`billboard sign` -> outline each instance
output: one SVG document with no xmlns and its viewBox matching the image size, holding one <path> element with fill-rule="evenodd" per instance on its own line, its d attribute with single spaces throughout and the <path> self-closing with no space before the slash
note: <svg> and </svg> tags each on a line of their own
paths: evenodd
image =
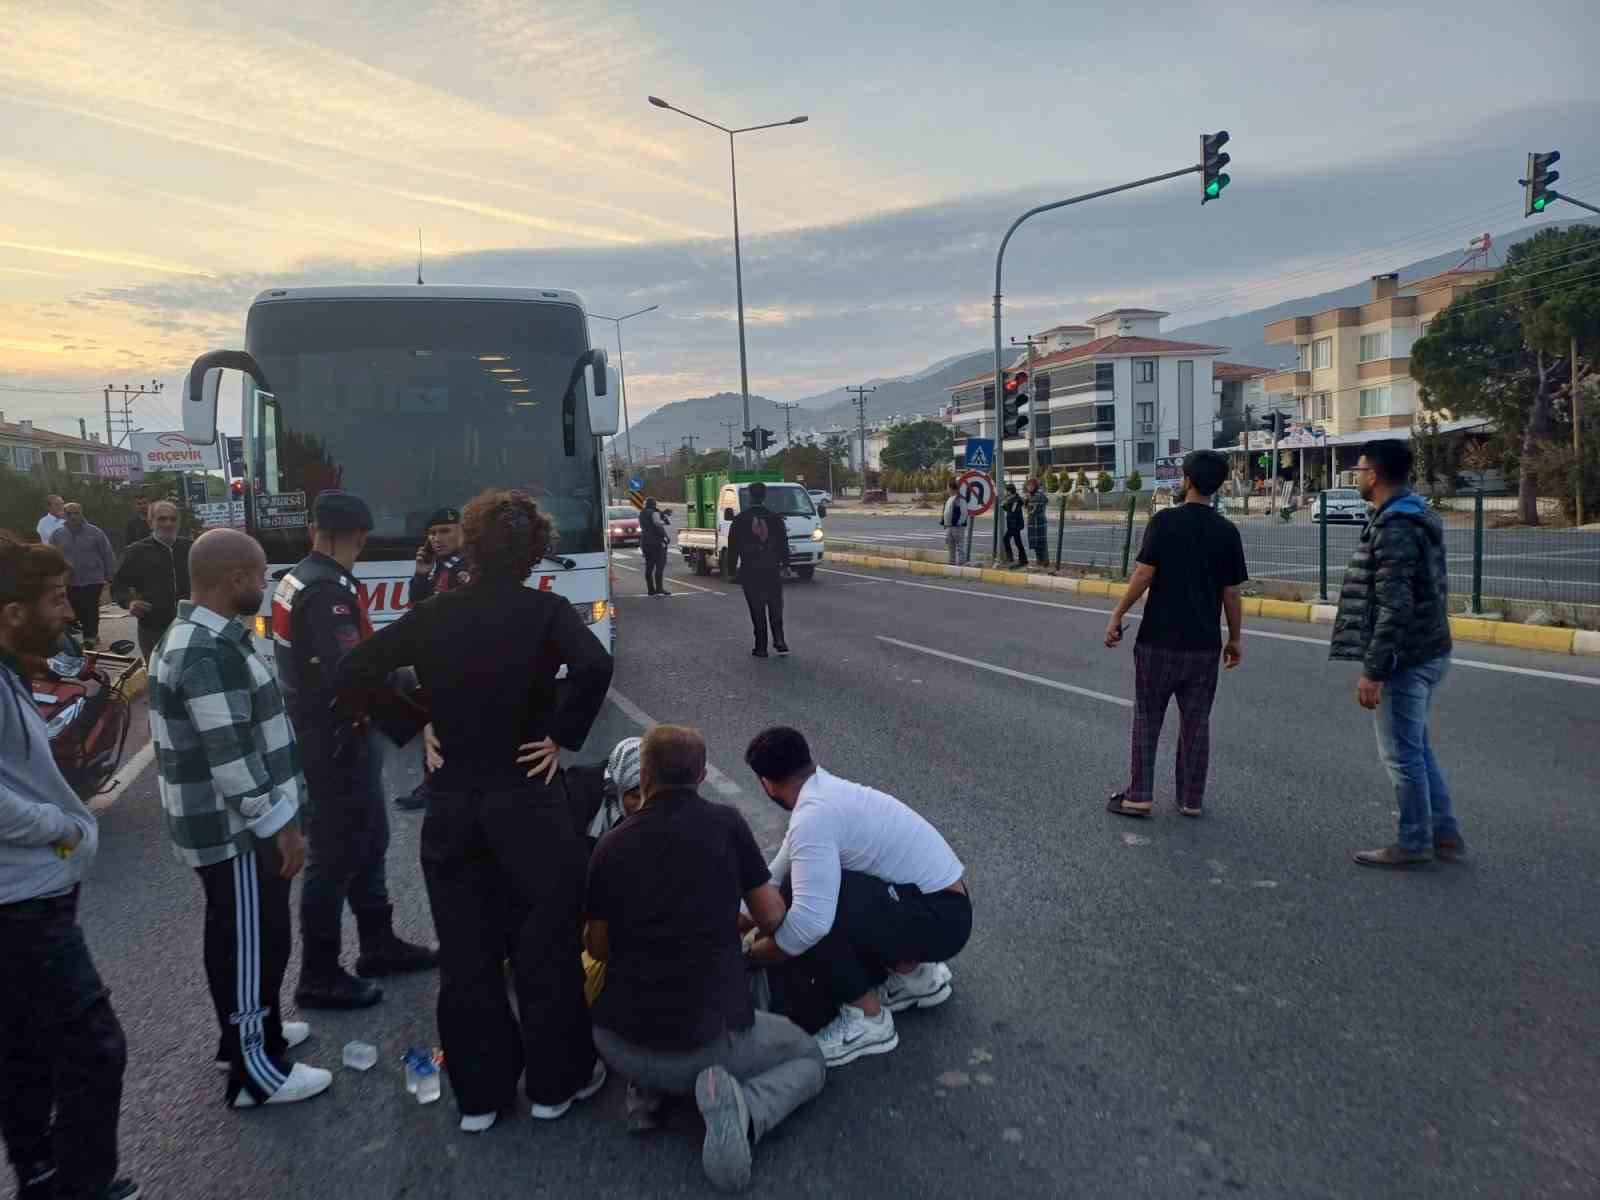
<svg viewBox="0 0 1600 1200">
<path fill-rule="evenodd" d="M 193 444 L 183 433 L 174 431 L 154 433 L 133 433 L 130 439 L 130 447 L 139 454 L 143 471 L 147 473 L 158 471 L 205 471 L 222 469 L 222 441 L 208 445 Z"/>
</svg>

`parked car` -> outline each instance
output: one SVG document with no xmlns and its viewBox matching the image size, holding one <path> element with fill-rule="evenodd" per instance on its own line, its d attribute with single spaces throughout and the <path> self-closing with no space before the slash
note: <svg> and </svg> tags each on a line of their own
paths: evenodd
<svg viewBox="0 0 1600 1200">
<path fill-rule="evenodd" d="M 1321 493 L 1322 500 L 1313 496 L 1311 507 L 1312 521 L 1320 521 L 1325 507 L 1328 522 L 1353 522 L 1365 525 L 1369 519 L 1369 506 L 1355 488 L 1333 488 Z"/>
<path fill-rule="evenodd" d="M 819 516 L 825 516 L 827 507 L 833 503 L 831 492 L 823 489 L 808 489 L 808 494 L 816 508 Z"/>
<path fill-rule="evenodd" d="M 865 504 L 876 503 L 887 503 L 887 493 L 886 489 L 878 488 L 873 489 L 867 489 L 863 492 L 862 501 Z"/>
<path fill-rule="evenodd" d="M 639 514 L 637 509 L 629 505 L 608 506 L 607 516 L 612 546 L 640 546 Z"/>
</svg>

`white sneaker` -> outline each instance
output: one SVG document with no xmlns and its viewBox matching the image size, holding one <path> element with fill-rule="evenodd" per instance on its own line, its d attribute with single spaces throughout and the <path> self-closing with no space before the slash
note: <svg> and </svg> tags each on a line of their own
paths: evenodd
<svg viewBox="0 0 1600 1200">
<path fill-rule="evenodd" d="M 474 1134 L 484 1132 L 493 1127 L 497 1121 L 498 1114 L 496 1110 L 480 1114 L 462 1114 L 459 1124 L 461 1131 Z"/>
<path fill-rule="evenodd" d="M 531 1109 L 531 1117 L 540 1120 L 555 1120 L 565 1115 L 575 1102 L 588 1099 L 594 1095 L 603 1087 L 607 1077 L 607 1070 L 604 1062 L 597 1058 L 590 1081 L 586 1084 L 569 1099 L 556 1105 L 532 1104 Z"/>
<path fill-rule="evenodd" d="M 285 1082 L 265 1101 L 266 1105 L 289 1104 L 309 1099 L 328 1089 L 333 1079 L 331 1072 L 298 1062 L 292 1068 Z M 253 1098 L 248 1091 L 241 1089 L 233 1104 L 234 1108 L 242 1109 L 256 1107 L 260 1103 Z"/>
<path fill-rule="evenodd" d="M 912 1008 L 932 1008 L 944 1003 L 952 994 L 952 973 L 945 963 L 920 963 L 911 973 L 903 974 L 891 971 L 878 989 L 878 996 L 882 1006 L 896 1013 Z"/>
<path fill-rule="evenodd" d="M 841 1006 L 839 1015 L 816 1035 L 816 1041 L 828 1067 L 840 1067 L 864 1056 L 888 1053 L 898 1046 L 898 1037 L 891 1012 L 884 1008 L 876 1017 L 868 1017 L 860 1008 L 847 1004 Z"/>
<path fill-rule="evenodd" d="M 304 1043 L 312 1033 L 308 1022 L 298 1021 L 283 1021 L 281 1027 L 287 1048 L 291 1049 Z M 213 1067 L 217 1072 L 225 1074 L 231 1070 L 230 1062 L 225 1058 L 214 1059 Z"/>
</svg>

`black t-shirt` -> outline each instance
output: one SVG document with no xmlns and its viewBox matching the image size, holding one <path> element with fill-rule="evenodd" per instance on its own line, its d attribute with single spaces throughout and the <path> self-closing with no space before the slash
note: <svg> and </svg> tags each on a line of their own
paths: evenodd
<svg viewBox="0 0 1600 1200">
<path fill-rule="evenodd" d="M 755 1023 L 737 925 L 740 901 L 747 892 L 770 881 L 767 865 L 743 817 L 733 808 L 708 802 L 690 789 L 661 792 L 602 838 L 589 863 L 587 918 L 608 923 L 609 951 L 605 985 L 591 1013 L 594 1023 L 637 1045 L 663 1051 L 700 1047 L 727 1031 L 747 1029 Z"/>
<path fill-rule="evenodd" d="M 1207 505 L 1186 503 L 1154 515 L 1147 527 L 1136 561 L 1155 568 L 1155 577 L 1146 600 L 1137 640 L 1140 645 L 1191 650 L 1215 650 L 1222 644 L 1220 632 L 1222 589 L 1246 582 L 1248 574 L 1238 528 Z"/>
</svg>

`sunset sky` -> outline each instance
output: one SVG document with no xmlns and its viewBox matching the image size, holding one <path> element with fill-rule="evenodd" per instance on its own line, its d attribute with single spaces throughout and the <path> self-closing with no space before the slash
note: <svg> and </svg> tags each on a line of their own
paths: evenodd
<svg viewBox="0 0 1600 1200">
<path fill-rule="evenodd" d="M 1562 148 L 1562 188 L 1600 200 L 1600 75 L 1591 68 L 1600 10 L 1592 0 L 1541 3 L 1155 2 L 1136 7 L 1060 3 L 558 4 L 537 0 L 292 0 L 244 4 L 171 0 L 0 0 L 0 411 L 74 433 L 79 415 L 100 428 L 100 386 L 163 379 L 171 392 L 195 353 L 239 341 L 248 299 L 275 283 L 411 282 L 421 227 L 429 282 L 489 282 L 573 288 L 601 313 L 661 305 L 627 327 L 629 400 L 635 416 L 660 403 L 738 386 L 726 146 L 713 131 L 645 103 L 651 92 L 728 125 L 810 116 L 810 123 L 742 137 L 739 157 L 752 390 L 786 400 L 985 346 L 994 246 L 1012 216 L 1036 202 L 1192 163 L 1201 129 L 1230 128 L 1233 187 L 1202 212 L 1195 178 L 1043 219 L 1014 242 L 1008 285 L 1012 333 L 1085 316 L 1121 301 L 1173 309 L 1175 325 L 1337 285 L 1522 223 L 1518 176 L 1526 150 Z M 172 395 L 135 410 L 146 429 L 174 427 Z"/>
</svg>

